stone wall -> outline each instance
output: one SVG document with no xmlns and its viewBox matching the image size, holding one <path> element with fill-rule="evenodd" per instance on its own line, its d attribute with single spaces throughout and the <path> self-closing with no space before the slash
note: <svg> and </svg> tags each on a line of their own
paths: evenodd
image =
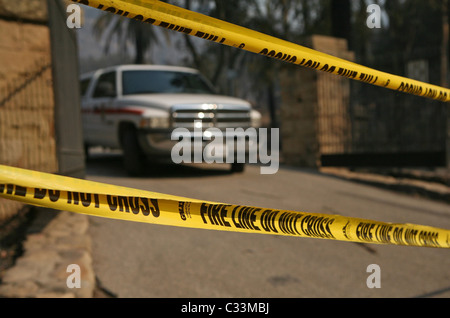
<svg viewBox="0 0 450 318">
<path fill-rule="evenodd" d="M 284 163 L 291 165 L 314 167 L 318 164 L 319 156 L 319 143 L 317 133 L 318 129 L 317 120 L 317 114 L 316 110 L 318 101 L 316 80 L 317 82 L 317 74 L 311 70 L 294 67 L 283 69 L 280 79 L 281 95 L 281 102 L 280 115 L 281 127 L 280 131 L 283 144 L 282 147 L 282 156 Z"/>
<path fill-rule="evenodd" d="M 13 0 L 15 1 L 7 0 L 0 0 L 0 17 L 7 18 L 24 21 L 28 21 L 34 23 L 40 23 L 44 24 L 48 21 L 47 6 L 47 0 Z"/>
<path fill-rule="evenodd" d="M 54 113 L 54 96 L 53 91 L 49 28 L 46 23 L 47 17 L 47 2 L 43 0 L 24 0 L 18 1 L 0 0 L 0 148 L 0 164 L 48 172 L 57 172 L 58 166 L 56 152 Z M 21 205 L 15 202 L 0 199 L 0 221 L 14 215 Z"/>
<path fill-rule="evenodd" d="M 321 154 L 344 152 L 350 146 L 351 136 L 351 123 L 348 113 L 350 90 L 350 84 L 348 79 L 322 72 L 316 71 L 302 67 L 286 67 L 281 74 L 281 109 L 280 113 L 281 125 L 281 134 L 283 142 L 282 153 L 283 160 L 286 164 L 311 167 L 320 166 L 320 158 Z M 325 53 L 349 60 L 355 59 L 353 53 L 348 51 L 346 40 L 323 36 L 314 36 L 309 39 L 307 46 Z"/>
</svg>

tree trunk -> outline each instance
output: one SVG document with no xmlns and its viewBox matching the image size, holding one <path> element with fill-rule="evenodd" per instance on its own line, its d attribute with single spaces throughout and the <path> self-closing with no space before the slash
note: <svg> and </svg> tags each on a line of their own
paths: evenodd
<svg viewBox="0 0 450 318">
<path fill-rule="evenodd" d="M 441 57 L 441 86 L 446 87 L 448 86 L 448 79 L 447 81 L 448 73 L 448 61 L 449 55 L 448 57 L 449 34 L 449 27 L 448 4 L 448 0 L 442 0 L 442 22 L 443 32 L 442 36 Z"/>
<path fill-rule="evenodd" d="M 342 38 L 346 39 L 349 43 L 349 48 L 351 45 L 351 0 L 332 0 L 331 5 L 331 11 L 332 27 L 331 34 L 335 37 Z"/>
<path fill-rule="evenodd" d="M 145 64 L 144 51 L 143 39 L 141 38 L 145 35 L 142 29 L 142 26 L 138 25 L 136 29 L 135 40 L 135 47 L 136 51 L 135 56 L 135 64 Z"/>
</svg>

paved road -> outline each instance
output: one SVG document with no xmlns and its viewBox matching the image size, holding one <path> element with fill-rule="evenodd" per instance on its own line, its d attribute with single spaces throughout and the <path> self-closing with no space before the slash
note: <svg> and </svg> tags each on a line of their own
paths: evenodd
<svg viewBox="0 0 450 318">
<path fill-rule="evenodd" d="M 119 297 L 258 297 L 424 297 L 450 297 L 450 250 L 409 247 L 371 245 L 304 238 L 295 238 L 265 235 L 232 233 L 161 226 L 91 217 L 90 229 L 93 242 L 94 269 L 102 286 Z M 404 195 L 327 176 L 305 169 L 282 169 L 275 175 L 259 175 L 259 167 L 251 166 L 241 175 L 230 174 L 221 166 L 193 167 L 160 167 L 151 175 L 140 178 L 129 178 L 123 170 L 120 156 L 98 156 L 88 163 L 88 179 L 113 184 L 214 201 L 261 206 L 271 208 L 344 215 L 389 222 L 412 223 L 450 228 L 450 205 Z M 381 289 L 368 289 L 366 282 L 369 275 L 366 268 L 371 264 L 378 264 L 381 270 Z"/>
</svg>

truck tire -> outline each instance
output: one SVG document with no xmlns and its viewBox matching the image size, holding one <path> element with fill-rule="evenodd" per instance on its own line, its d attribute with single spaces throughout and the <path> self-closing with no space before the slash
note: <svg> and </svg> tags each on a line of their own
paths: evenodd
<svg viewBox="0 0 450 318">
<path fill-rule="evenodd" d="M 132 176 L 140 176 L 144 172 L 145 164 L 145 157 L 139 145 L 136 129 L 133 127 L 125 127 L 121 132 L 121 139 L 123 154 L 123 159 L 124 167 L 127 173 Z"/>
<path fill-rule="evenodd" d="M 240 173 L 244 172 L 245 168 L 245 164 L 243 163 L 232 163 L 231 166 L 231 172 L 236 173 Z"/>
</svg>

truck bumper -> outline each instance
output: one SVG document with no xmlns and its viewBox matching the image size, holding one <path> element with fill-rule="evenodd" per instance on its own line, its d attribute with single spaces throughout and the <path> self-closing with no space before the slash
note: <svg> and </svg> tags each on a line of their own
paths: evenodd
<svg viewBox="0 0 450 318">
<path fill-rule="evenodd" d="M 202 162 L 231 163 L 241 163 L 256 162 L 258 150 L 258 138 L 256 129 L 229 132 L 221 130 L 193 131 L 176 132 L 169 130 L 157 130 L 143 129 L 138 132 L 139 142 L 143 151 L 150 160 L 161 162 L 172 162 L 176 161 L 174 157 L 178 157 L 182 155 L 186 159 L 186 150 L 190 155 L 190 163 L 199 163 L 199 157 Z"/>
</svg>

